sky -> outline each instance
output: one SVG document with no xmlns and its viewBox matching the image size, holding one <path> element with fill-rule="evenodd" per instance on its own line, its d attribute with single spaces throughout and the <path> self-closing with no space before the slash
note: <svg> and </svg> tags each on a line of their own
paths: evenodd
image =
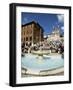
<svg viewBox="0 0 73 90">
<path fill-rule="evenodd" d="M 42 13 L 32 13 L 22 12 L 21 15 L 21 24 L 23 25 L 30 22 L 34 21 L 40 24 L 40 25 L 44 30 L 44 34 L 47 35 L 45 34 L 50 34 L 52 32 L 53 28 L 54 27 L 59 26 L 60 28 L 60 32 L 63 33 L 64 31 L 64 15 L 62 14 L 56 14 L 46 13 L 48 14 Z"/>
</svg>

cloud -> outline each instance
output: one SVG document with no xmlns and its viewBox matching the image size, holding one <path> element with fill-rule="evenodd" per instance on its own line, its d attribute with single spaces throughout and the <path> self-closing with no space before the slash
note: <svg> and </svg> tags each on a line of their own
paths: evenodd
<svg viewBox="0 0 73 90">
<path fill-rule="evenodd" d="M 64 30 L 64 26 L 62 26 L 61 29 Z"/>
<path fill-rule="evenodd" d="M 64 15 L 57 15 L 58 21 L 59 23 L 63 23 L 64 21 Z"/>
<path fill-rule="evenodd" d="M 26 18 L 24 18 L 24 22 L 27 22 L 29 20 Z"/>
</svg>

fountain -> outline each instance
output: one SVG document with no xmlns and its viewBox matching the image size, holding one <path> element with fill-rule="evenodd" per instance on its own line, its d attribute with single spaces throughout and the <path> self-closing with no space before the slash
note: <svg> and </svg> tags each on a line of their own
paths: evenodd
<svg viewBox="0 0 73 90">
<path fill-rule="evenodd" d="M 62 59 L 60 55 L 56 56 L 51 56 L 51 58 L 49 58 L 50 56 L 48 58 L 48 54 L 50 54 L 50 50 L 46 51 L 47 50 L 42 50 L 42 47 L 39 47 L 41 48 L 37 51 L 33 50 L 35 51 L 32 51 L 29 49 L 28 53 L 24 55 L 26 56 L 24 57 L 22 57 L 21 65 L 22 63 L 21 67 L 22 65 L 22 75 L 25 75 L 23 76 L 27 75 L 32 76 L 30 75 L 36 76 L 34 75 L 41 76 L 52 75 L 56 75 L 58 73 L 64 72 L 64 62 L 63 57 Z M 46 55 L 47 58 L 45 58 Z M 31 51 L 31 53 L 29 52 Z"/>
<path fill-rule="evenodd" d="M 33 53 L 27 54 L 25 54 L 25 57 L 22 57 L 21 60 L 22 71 L 22 75 L 25 75 L 23 76 L 28 75 L 33 75 L 33 76 L 37 75 L 40 76 L 38 75 L 42 76 L 43 74 L 43 76 L 50 75 L 54 75 L 61 72 L 64 72 L 64 59 L 60 57 L 62 56 L 58 55 L 57 57 L 55 56 L 51 56 L 51 58 L 44 58 L 43 54 L 44 55 L 47 55 L 48 51 L 47 53 L 44 51 L 40 50 L 38 51 L 37 51 L 32 54 Z M 36 54 L 35 56 L 34 54 Z M 38 54 L 38 58 L 37 56 Z"/>
<path fill-rule="evenodd" d="M 43 59 L 43 55 L 47 55 L 51 52 L 43 50 L 42 50 L 40 46 L 40 50 L 36 51 L 32 51 L 33 54 L 38 55 L 39 60 L 40 59 Z"/>
</svg>

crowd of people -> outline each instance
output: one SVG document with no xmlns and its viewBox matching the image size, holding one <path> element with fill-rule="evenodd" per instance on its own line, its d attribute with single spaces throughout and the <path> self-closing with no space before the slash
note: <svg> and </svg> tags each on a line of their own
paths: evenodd
<svg viewBox="0 0 73 90">
<path fill-rule="evenodd" d="M 63 54 L 64 52 L 64 44 L 63 43 L 65 42 L 57 41 L 44 42 L 43 40 L 43 42 L 35 44 L 32 46 L 29 45 L 25 46 L 24 42 L 22 45 L 22 53 L 25 52 L 23 53 L 28 53 L 29 50 L 30 54 L 32 50 L 36 51 L 40 49 L 41 48 L 43 50 L 51 50 L 51 53 L 58 53 Z"/>
</svg>

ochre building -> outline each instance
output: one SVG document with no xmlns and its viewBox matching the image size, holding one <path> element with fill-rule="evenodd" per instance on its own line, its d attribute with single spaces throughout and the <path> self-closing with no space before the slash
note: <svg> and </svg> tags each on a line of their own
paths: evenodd
<svg viewBox="0 0 73 90">
<path fill-rule="evenodd" d="M 24 42 L 24 46 L 29 46 L 27 45 L 33 46 L 33 45 L 41 42 L 42 40 L 43 42 L 43 33 L 44 31 L 42 27 L 37 23 L 33 21 L 32 22 L 22 25 L 21 29 L 22 27 L 21 34 L 21 43 L 23 44 Z"/>
</svg>

